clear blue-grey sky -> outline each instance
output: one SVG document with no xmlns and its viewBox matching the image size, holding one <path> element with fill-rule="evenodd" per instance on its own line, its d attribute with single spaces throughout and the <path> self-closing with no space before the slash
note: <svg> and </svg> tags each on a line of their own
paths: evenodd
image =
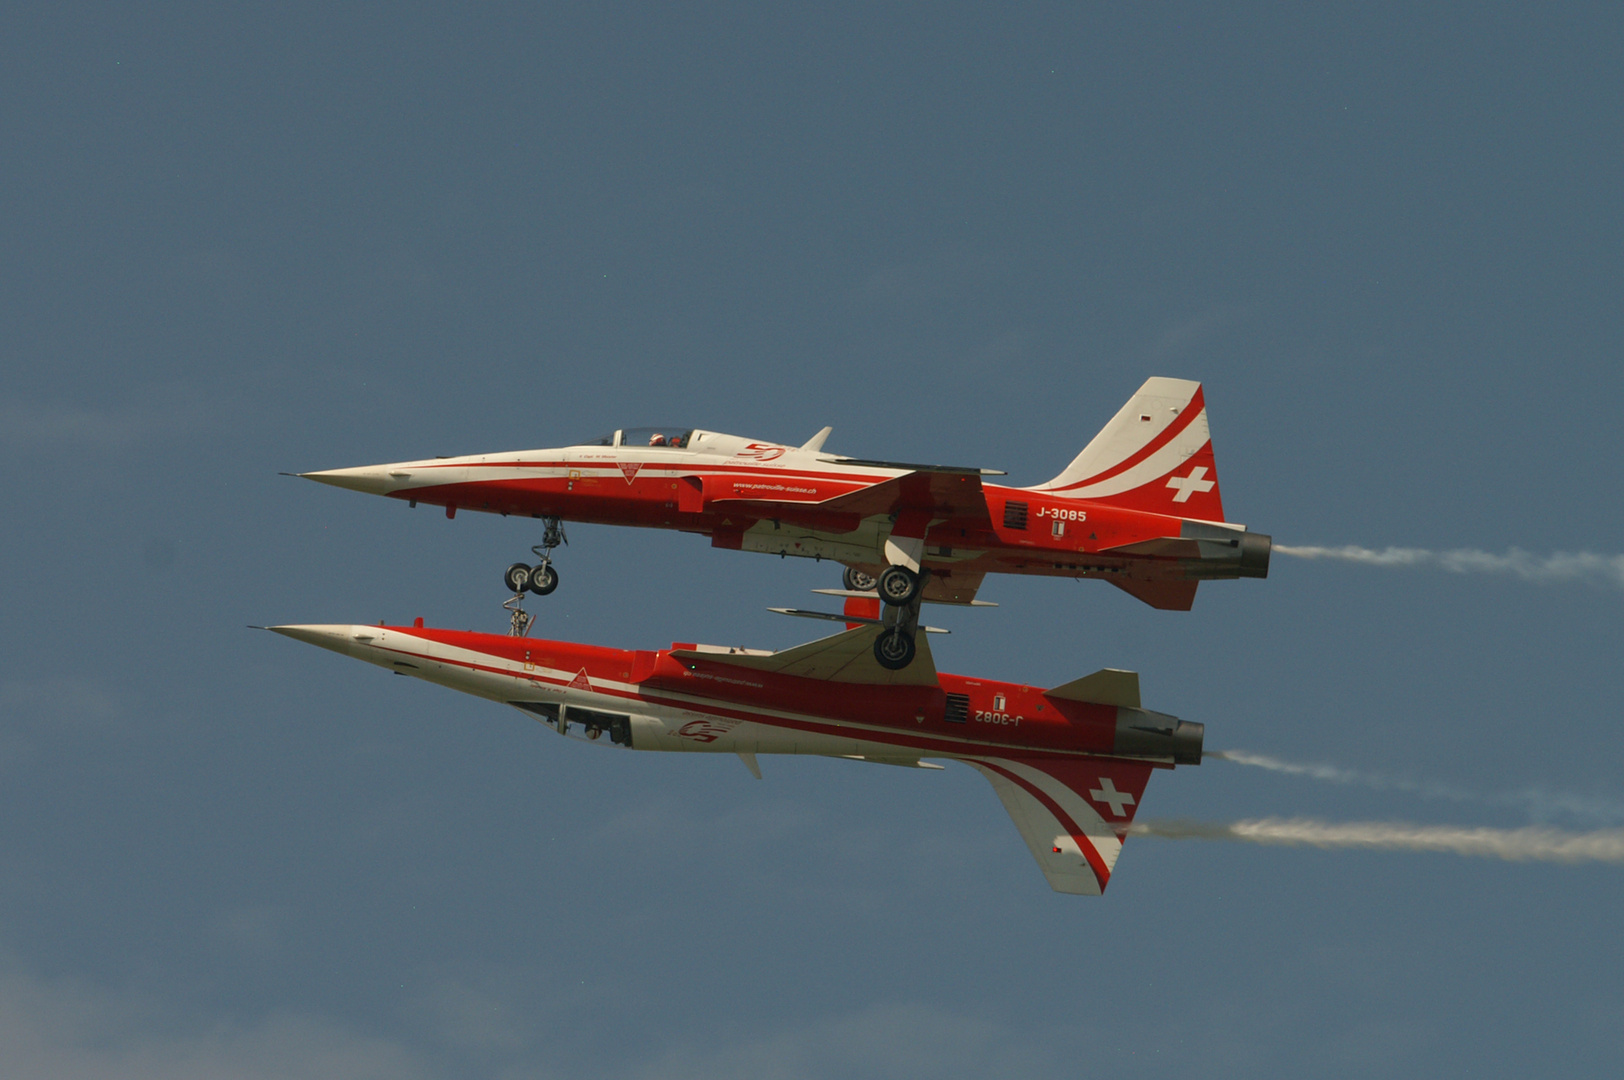
<svg viewBox="0 0 1624 1080">
<path fill-rule="evenodd" d="M 41 1077 L 858 1077 L 1615 1075 L 1624 1070 L 1624 867 L 1131 839 L 1103 899 L 1052 894 L 981 777 L 774 757 L 756 782 L 734 757 L 638 755 L 562 741 L 516 713 L 244 628 L 247 623 L 398 620 L 501 630 L 499 572 L 540 537 L 523 521 L 421 512 L 276 473 L 561 443 L 621 425 L 676 422 L 795 443 L 831 423 L 833 452 L 1002 467 L 1023 485 L 1053 476 L 1149 374 L 1204 380 L 1229 514 L 1287 543 L 1614 553 L 1624 550 L 1620 13 L 1616 6 L 828 6 L 62 5 L 12 9 L 0 34 L 0 436 L 7 463 L 0 543 L 0 1074 Z M 1153 778 L 1142 816 L 1227 821 L 1259 815 L 1579 829 L 1624 825 L 1624 592 L 1614 583 L 1277 560 L 1270 579 L 1205 585 L 1192 613 L 1158 613 L 1102 584 L 992 578 L 987 611 L 934 614 L 940 667 L 1051 686 L 1107 665 L 1140 670 L 1148 706 L 1207 723 L 1208 743 L 1392 778 L 1387 787 L 1334 783 L 1218 762 Z M 764 612 L 836 583 L 829 567 L 712 550 L 693 536 L 575 527 L 537 634 L 646 649 L 681 639 L 781 648 L 820 631 Z"/>
</svg>

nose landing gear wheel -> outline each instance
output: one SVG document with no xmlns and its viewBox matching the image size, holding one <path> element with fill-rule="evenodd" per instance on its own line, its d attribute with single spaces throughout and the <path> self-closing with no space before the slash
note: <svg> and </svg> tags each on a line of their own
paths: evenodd
<svg viewBox="0 0 1624 1080">
<path fill-rule="evenodd" d="M 522 594 L 531 584 L 531 570 L 528 565 L 521 563 L 515 563 L 505 571 L 503 581 L 509 591 L 515 594 Z"/>
<path fill-rule="evenodd" d="M 548 595 L 558 587 L 559 577 L 555 569 L 549 564 L 539 564 L 528 572 L 527 586 L 530 592 L 540 596 Z"/>
<path fill-rule="evenodd" d="M 886 604 L 894 606 L 903 606 L 912 602 L 920 588 L 919 578 L 911 571 L 904 566 L 892 565 L 882 572 L 878 579 L 877 586 L 880 597 Z"/>
<path fill-rule="evenodd" d="M 916 653 L 916 647 L 914 637 L 899 628 L 892 628 L 883 632 L 875 641 L 873 650 L 876 661 L 884 668 L 895 671 L 904 669 L 912 663 Z"/>
<path fill-rule="evenodd" d="M 862 592 L 873 591 L 876 587 L 876 577 L 855 568 L 847 567 L 843 574 L 843 583 L 846 590 Z"/>
</svg>

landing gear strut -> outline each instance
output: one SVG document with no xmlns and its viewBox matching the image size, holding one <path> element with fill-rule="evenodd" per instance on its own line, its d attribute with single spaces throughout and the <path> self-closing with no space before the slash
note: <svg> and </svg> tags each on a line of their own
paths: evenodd
<svg viewBox="0 0 1624 1080">
<path fill-rule="evenodd" d="M 557 571 L 551 564 L 552 550 L 568 543 L 561 519 L 554 517 L 544 517 L 544 542 L 532 546 L 532 552 L 540 561 L 533 566 L 523 563 L 515 563 L 506 570 L 503 577 L 504 585 L 517 596 L 527 591 L 542 596 L 552 593 L 558 587 L 559 579 Z"/>
<path fill-rule="evenodd" d="M 520 637 L 527 636 L 534 618 L 520 606 L 523 599 L 523 591 L 516 591 L 514 596 L 503 604 L 503 608 L 511 612 L 509 636 Z"/>
</svg>

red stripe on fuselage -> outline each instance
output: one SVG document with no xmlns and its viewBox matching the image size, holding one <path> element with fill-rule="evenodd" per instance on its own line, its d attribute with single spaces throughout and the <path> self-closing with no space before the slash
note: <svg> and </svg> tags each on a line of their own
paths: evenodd
<svg viewBox="0 0 1624 1080">
<path fill-rule="evenodd" d="M 707 464 L 673 461 L 637 461 L 641 470 L 689 475 L 698 474 L 723 474 L 769 478 L 801 478 L 848 482 L 861 487 L 882 483 L 896 477 L 847 471 L 835 472 L 794 468 L 788 466 L 776 468 L 758 465 L 735 465 L 724 462 Z M 617 460 L 534 461 L 526 460 L 471 462 L 438 462 L 413 468 L 430 469 L 443 468 L 482 469 L 520 468 L 527 469 L 601 470 L 610 476 L 619 475 L 621 461 Z M 460 482 L 477 483 L 484 481 L 469 480 Z"/>
<path fill-rule="evenodd" d="M 554 661 L 567 656 L 567 668 L 585 667 L 595 693 L 632 702 L 644 702 L 676 709 L 700 707 L 717 715 L 788 729 L 860 741 L 881 742 L 921 753 L 953 757 L 990 752 L 1024 758 L 1066 760 L 1111 758 L 1109 751 L 1100 746 L 1057 746 L 1051 740 L 1064 733 L 1076 739 L 1102 738 L 1097 726 L 1072 720 L 1035 734 L 1049 737 L 1050 746 L 975 738 L 967 726 L 964 735 L 925 732 L 890 726 L 879 713 L 916 712 L 918 699 L 931 693 L 930 687 L 902 688 L 922 691 L 904 711 L 896 708 L 906 702 L 880 702 L 858 714 L 841 717 L 796 712 L 790 716 L 771 716 L 757 710 L 790 711 L 772 703 L 722 699 L 694 690 L 643 686 L 630 691 L 602 685 L 602 680 L 628 681 L 623 673 L 634 669 L 636 654 L 632 651 L 535 639 L 498 637 L 498 641 L 515 654 L 509 657 L 488 649 L 490 635 L 469 631 L 424 631 L 420 628 L 385 627 L 389 631 L 474 652 L 498 662 L 523 663 L 522 653 L 541 654 L 534 662 L 563 671 Z M 728 674 L 761 678 L 760 696 L 795 701 L 803 708 L 818 708 L 816 692 L 808 702 L 806 691 L 826 690 L 828 694 L 850 698 L 853 687 L 783 676 L 775 678 L 808 685 L 769 687 L 773 674 L 729 667 Z M 429 663 L 441 663 L 511 678 L 520 686 L 527 682 L 565 688 L 575 676 L 572 670 L 557 679 L 498 666 L 376 645 L 380 650 Z M 975 680 L 983 692 L 1002 691 L 1013 700 L 1033 688 L 987 680 Z M 930 710 L 932 722 L 940 721 L 940 708 Z"/>
</svg>

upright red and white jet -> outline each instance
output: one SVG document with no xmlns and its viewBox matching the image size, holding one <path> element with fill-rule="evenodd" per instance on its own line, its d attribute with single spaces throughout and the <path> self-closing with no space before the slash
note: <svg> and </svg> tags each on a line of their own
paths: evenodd
<svg viewBox="0 0 1624 1080">
<path fill-rule="evenodd" d="M 1137 673 L 1107 669 L 1052 689 L 937 673 L 923 640 L 914 663 L 900 672 L 875 662 L 874 645 L 882 629 L 876 600 L 848 599 L 853 629 L 785 651 L 770 652 L 676 643 L 669 650 L 635 651 L 536 639 L 412 626 L 296 625 L 270 627 L 275 632 L 443 686 L 514 706 L 558 731 L 635 749 L 735 753 L 758 778 L 757 754 L 810 754 L 937 769 L 930 759 L 963 761 L 987 776 L 1054 890 L 1098 896 L 1108 882 L 1152 771 L 1201 762 L 1204 726 L 1141 708 Z"/>
<path fill-rule="evenodd" d="M 535 548 L 540 563 L 510 566 L 504 581 L 514 592 L 550 593 L 559 582 L 551 551 L 564 540 L 562 521 L 666 528 L 704 534 L 716 547 L 832 560 L 845 565 L 847 592 L 876 592 L 887 605 L 972 604 L 986 573 L 1008 573 L 1104 579 L 1158 609 L 1189 610 L 1201 580 L 1267 576 L 1271 539 L 1225 520 L 1202 389 L 1196 381 L 1151 377 L 1064 471 L 1046 483 L 1018 489 L 984 481 L 997 470 L 879 461 L 832 455 L 822 449 L 829 427 L 798 447 L 683 427 L 621 429 L 589 443 L 561 448 L 443 458 L 299 474 L 323 483 L 445 508 L 448 518 L 461 509 L 543 519 L 546 540 Z"/>
</svg>

